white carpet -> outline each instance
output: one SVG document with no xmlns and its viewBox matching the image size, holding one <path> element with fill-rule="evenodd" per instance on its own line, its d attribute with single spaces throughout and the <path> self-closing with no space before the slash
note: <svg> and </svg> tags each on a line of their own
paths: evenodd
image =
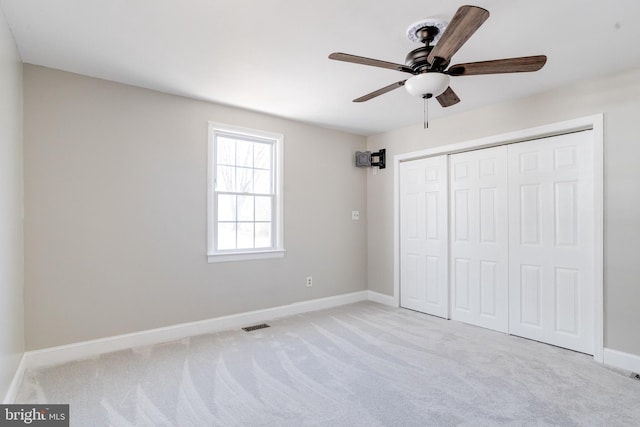
<svg viewBox="0 0 640 427">
<path fill-rule="evenodd" d="M 249 332 L 239 330 L 203 335 L 165 344 L 105 354 L 97 358 L 27 372 L 16 403 L 70 403 L 71 426 L 392 426 L 640 426 L 640 381 L 629 378 L 627 373 L 602 367 L 589 356 L 463 324 L 368 302 L 269 321 L 270 328 Z"/>
</svg>

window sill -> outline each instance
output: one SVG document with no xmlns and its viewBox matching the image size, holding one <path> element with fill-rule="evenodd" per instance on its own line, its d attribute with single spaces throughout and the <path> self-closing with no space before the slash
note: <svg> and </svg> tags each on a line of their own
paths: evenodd
<svg viewBox="0 0 640 427">
<path fill-rule="evenodd" d="M 226 262 L 241 261 L 254 260 L 276 258 L 283 258 L 286 250 L 282 249 L 276 249 L 274 250 L 257 251 L 247 252 L 228 252 L 224 253 L 208 254 L 208 263 Z"/>
</svg>

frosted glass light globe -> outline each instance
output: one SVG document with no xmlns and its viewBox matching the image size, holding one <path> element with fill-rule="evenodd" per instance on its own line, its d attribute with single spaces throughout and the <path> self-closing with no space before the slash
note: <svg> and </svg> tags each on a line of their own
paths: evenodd
<svg viewBox="0 0 640 427">
<path fill-rule="evenodd" d="M 419 96 L 423 97 L 429 95 L 436 97 L 440 95 L 446 90 L 449 85 L 450 78 L 449 75 L 437 72 L 429 72 L 420 74 L 407 79 L 404 85 L 408 93 L 415 96 Z"/>
</svg>

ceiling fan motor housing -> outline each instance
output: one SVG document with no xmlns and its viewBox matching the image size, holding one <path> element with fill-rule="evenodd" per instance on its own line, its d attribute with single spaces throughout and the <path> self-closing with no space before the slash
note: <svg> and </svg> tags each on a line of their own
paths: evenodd
<svg viewBox="0 0 640 427">
<path fill-rule="evenodd" d="M 427 59 L 433 47 L 426 45 L 413 50 L 407 54 L 405 60 L 405 64 L 412 68 L 416 73 L 420 73 L 430 68 L 430 64 Z"/>
</svg>

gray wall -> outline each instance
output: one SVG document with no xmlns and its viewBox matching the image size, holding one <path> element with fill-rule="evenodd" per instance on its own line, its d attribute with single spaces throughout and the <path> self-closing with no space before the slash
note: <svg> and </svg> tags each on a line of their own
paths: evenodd
<svg viewBox="0 0 640 427">
<path fill-rule="evenodd" d="M 23 195 L 22 96 L 22 63 L 3 13 L 0 8 L 0 401 L 4 398 L 24 350 L 23 303 L 23 222 L 22 217 Z"/>
<path fill-rule="evenodd" d="M 391 163 L 394 155 L 446 144 L 451 144 L 604 112 L 605 200 L 605 296 L 605 347 L 640 355 L 640 311 L 637 306 L 640 299 L 640 264 L 637 259 L 640 252 L 640 139 L 637 125 L 640 114 L 640 68 L 617 75 L 575 84 L 536 96 L 456 115 L 431 122 L 428 131 L 416 126 L 369 137 L 367 142 L 368 150 L 386 149 Z M 393 164 L 382 173 L 368 176 L 367 200 L 369 239 L 368 247 L 369 289 L 389 295 L 393 295 Z"/>
<path fill-rule="evenodd" d="M 366 210 L 366 172 L 353 166 L 353 151 L 365 149 L 366 138 L 277 118 L 26 64 L 24 68 L 25 210 L 25 312 L 26 347 L 30 350 L 276 306 L 367 289 L 366 214 L 358 221 L 351 221 L 351 210 Z M 208 264 L 206 258 L 206 232 L 207 120 L 284 134 L 284 227 L 286 256 L 282 259 Z M 312 274 L 314 287 L 306 288 L 305 277 Z"/>
</svg>

